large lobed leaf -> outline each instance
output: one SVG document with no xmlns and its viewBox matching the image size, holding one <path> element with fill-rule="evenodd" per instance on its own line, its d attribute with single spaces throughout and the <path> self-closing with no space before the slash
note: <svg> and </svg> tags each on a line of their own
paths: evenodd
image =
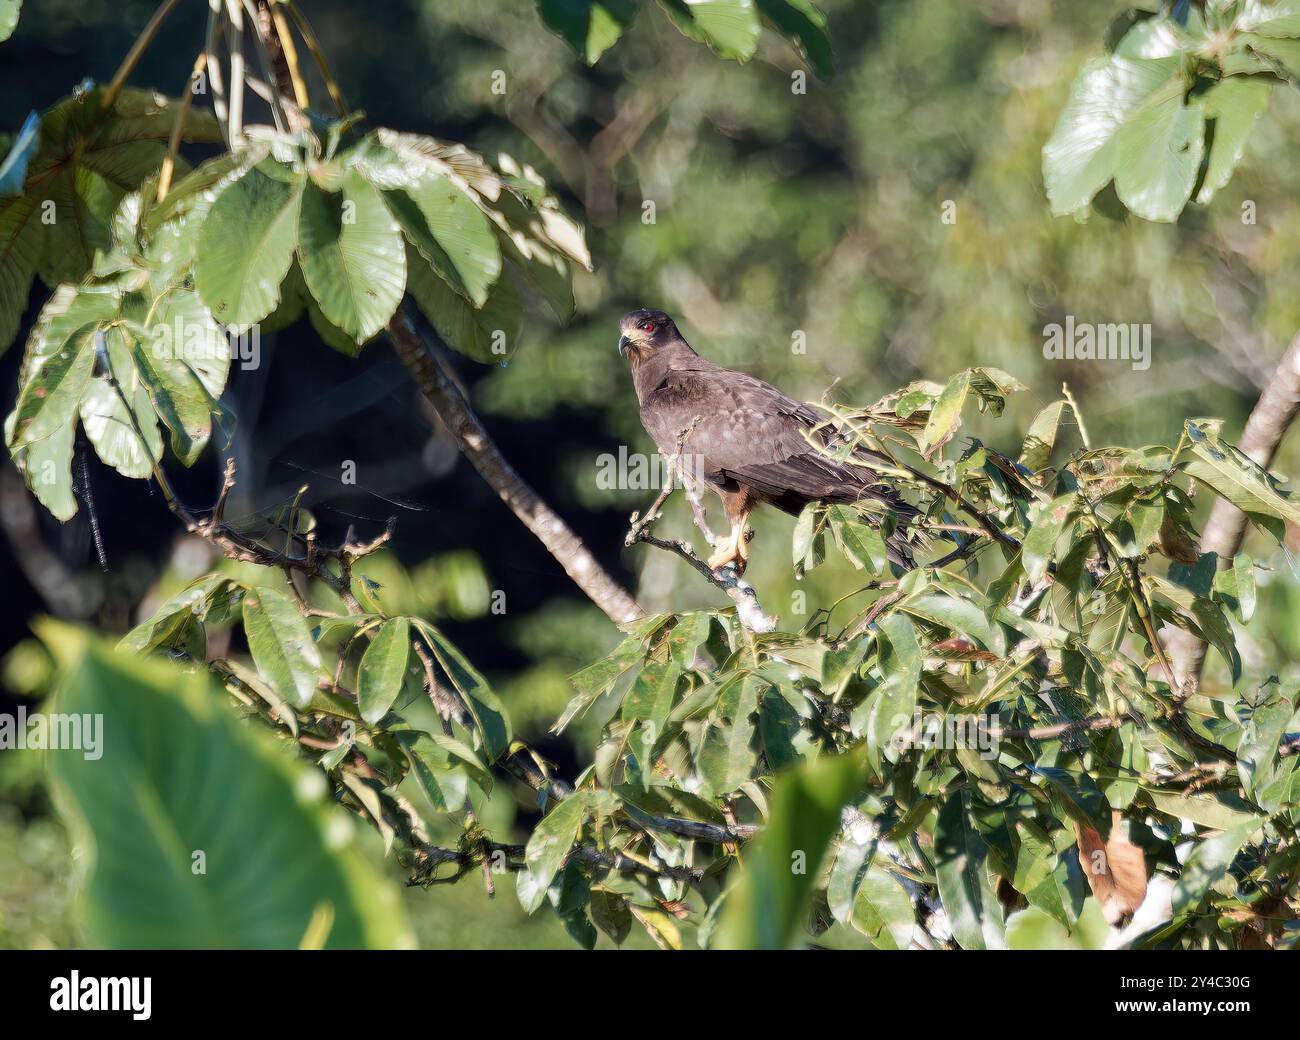
<svg viewBox="0 0 1300 1040">
<path fill-rule="evenodd" d="M 371 867 L 354 843 L 351 823 L 325 800 L 321 774 L 285 756 L 276 740 L 233 719 L 203 672 L 181 673 L 165 664 L 114 651 L 66 626 L 47 623 L 41 632 L 59 660 L 62 680 L 53 704 L 58 712 L 102 721 L 100 758 L 67 749 L 48 753 L 59 804 L 75 826 L 76 843 L 87 858 L 82 915 L 90 943 L 110 947 L 294 948 L 315 931 L 314 941 L 335 948 L 411 946 L 413 940 L 394 887 Z"/>
<path fill-rule="evenodd" d="M 1043 174 L 1053 213 L 1083 215 L 1095 195 L 1113 180 L 1117 197 L 1135 214 L 1153 221 L 1175 221 L 1196 190 L 1196 201 L 1206 203 L 1226 184 L 1245 151 L 1248 135 L 1279 79 L 1294 74 L 1269 63 L 1296 63 L 1295 28 L 1285 4 L 1276 9 L 1246 3 L 1231 11 L 1236 24 L 1208 29 L 1199 10 L 1185 6 L 1135 21 L 1110 53 L 1089 62 L 1079 74 L 1043 153 Z"/>
<path fill-rule="evenodd" d="M 126 88 L 109 108 L 103 107 L 104 89 L 96 86 L 60 101 L 40 118 L 39 145 L 27 156 L 21 196 L 0 199 L 0 352 L 12 342 L 35 272 L 51 287 L 80 281 L 93 264 L 96 252 L 108 249 L 111 243 L 110 221 L 124 197 L 158 169 L 179 103 L 149 91 Z M 216 144 L 220 139 L 219 128 L 211 113 L 191 107 L 182 124 L 183 140 Z"/>
</svg>

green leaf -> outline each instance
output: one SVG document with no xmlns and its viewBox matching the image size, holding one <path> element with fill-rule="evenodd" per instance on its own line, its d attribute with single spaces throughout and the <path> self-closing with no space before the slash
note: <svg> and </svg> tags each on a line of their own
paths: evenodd
<svg viewBox="0 0 1300 1040">
<path fill-rule="evenodd" d="M 411 187 L 384 192 L 384 197 L 407 238 L 450 288 L 473 303 L 475 308 L 481 308 L 488 298 L 489 290 L 501 273 L 502 265 L 499 245 L 488 219 L 469 197 L 447 177 L 427 174 Z"/>
<path fill-rule="evenodd" d="M 836 505 L 829 508 L 827 515 L 833 536 L 843 555 L 857 569 L 868 569 L 873 573 L 888 573 L 888 560 L 885 539 L 878 529 L 860 521 L 856 512 L 848 506 Z"/>
<path fill-rule="evenodd" d="M 621 641 L 610 654 L 571 676 L 570 681 L 580 694 L 590 694 L 597 695 L 608 690 L 618 678 L 634 665 L 642 661 L 644 656 L 644 638 L 638 635 L 631 635 Z"/>
<path fill-rule="evenodd" d="M 1023 442 L 1019 462 L 1032 472 L 1039 472 L 1047 467 L 1061 431 L 1066 409 L 1070 407 L 1067 401 L 1059 400 L 1042 409 L 1036 416 L 1030 425 Z"/>
<path fill-rule="evenodd" d="M 707 45 L 721 57 L 744 62 L 753 56 L 756 50 L 761 27 L 753 0 L 659 0 L 660 5 L 680 31 L 689 38 Z"/>
<path fill-rule="evenodd" d="M 187 289 L 176 289 L 160 301 L 148 331 L 152 336 L 134 342 L 133 360 L 158 415 L 169 430 L 172 450 L 187 466 L 197 460 L 211 435 L 213 413 L 219 411 L 218 399 L 225 388 L 231 360 L 228 340 L 196 293 Z"/>
<path fill-rule="evenodd" d="M 199 225 L 210 210 L 212 204 L 228 185 L 239 179 L 266 159 L 270 147 L 260 142 L 251 142 L 230 152 L 220 154 L 204 162 L 175 181 L 161 203 L 145 189 L 141 194 L 141 203 L 144 208 L 140 221 L 139 232 L 148 243 L 155 244 L 169 226 L 181 225 L 182 230 L 188 231 L 189 217 L 197 218 Z M 192 237 L 188 251 L 192 255 L 196 243 Z"/>
<path fill-rule="evenodd" d="M 1031 905 L 1038 908 L 1068 928 L 1073 920 L 1072 900 L 1063 879 L 1062 854 L 1058 853 L 1048 835 L 1033 821 L 1020 821 L 1016 829 L 1019 840 L 1011 883 L 1016 890 L 1024 895 Z M 1074 856 L 1073 851 L 1065 854 Z"/>
<path fill-rule="evenodd" d="M 655 746 L 662 737 L 672 708 L 681 669 L 676 661 L 650 661 L 639 673 L 625 697 L 622 706 L 622 718 L 640 722 L 639 731 L 642 735 L 643 743 L 641 762 L 645 775 L 649 776 L 650 758 Z"/>
<path fill-rule="evenodd" d="M 1130 506 L 1127 515 L 1117 522 L 1114 527 L 1121 554 L 1129 558 L 1134 558 L 1144 555 L 1156 540 L 1165 517 L 1165 504 L 1163 495 L 1158 493 L 1135 499 Z"/>
<path fill-rule="evenodd" d="M 1005 946 L 1002 908 L 997 898 L 988 866 L 989 847 L 969 819 L 969 793 L 963 789 L 949 795 L 940 809 L 934 837 L 936 876 L 941 901 L 947 913 L 953 936 L 963 949 L 999 949 Z"/>
<path fill-rule="evenodd" d="M 1240 679 L 1242 672 L 1242 664 L 1236 645 L 1237 639 L 1228 620 L 1219 604 L 1213 601 L 1197 597 L 1193 603 L 1192 614 L 1206 639 L 1224 658 L 1228 666 L 1234 684 Z"/>
<path fill-rule="evenodd" d="M 19 379 L 19 391 L 12 431 L 7 439 L 11 448 L 51 436 L 74 420 L 94 366 L 96 332 L 99 324 L 117 314 L 117 299 L 103 292 L 81 291 L 70 285 L 60 287 L 47 302 L 29 338 Z"/>
<path fill-rule="evenodd" d="M 836 698 L 857 673 L 872 644 L 871 639 L 866 636 L 861 636 L 828 652 L 823 659 L 823 669 L 820 681 L 823 693 Z"/>
<path fill-rule="evenodd" d="M 261 321 L 274 311 L 280 299 L 280 287 L 290 269 L 298 242 L 300 212 L 304 191 L 304 177 L 288 171 L 268 159 L 227 185 L 211 206 L 200 230 L 195 272 L 196 288 L 215 319 L 224 324 L 242 327 Z"/>
<path fill-rule="evenodd" d="M 354 170 L 344 177 L 341 194 L 327 193 L 310 182 L 304 187 L 299 220 L 297 254 L 305 281 L 325 317 L 360 345 L 382 330 L 400 302 L 406 287 L 406 254 L 397 224 L 378 191 Z"/>
<path fill-rule="evenodd" d="M 1094 899 L 1087 899 L 1075 929 L 1070 929 L 1040 908 L 1032 906 L 1014 913 L 1007 919 L 1006 936 L 1008 948 L 1015 950 L 1103 950 L 1111 929 L 1104 917 L 1099 903 Z"/>
<path fill-rule="evenodd" d="M 259 674 L 283 699 L 300 708 L 309 704 L 316 689 L 322 659 L 305 620 L 294 603 L 276 589 L 264 587 L 249 590 L 243 601 L 242 612 L 245 631 L 251 653 Z"/>
<path fill-rule="evenodd" d="M 448 286 L 413 248 L 408 246 L 408 289 L 422 311 L 441 337 L 452 347 L 467 356 L 484 363 L 498 363 L 508 358 L 516 347 L 522 314 L 522 304 L 512 279 L 504 274 L 492 285 L 486 302 L 478 309 Z"/>
<path fill-rule="evenodd" d="M 962 411 L 970 390 L 971 372 L 967 370 L 953 376 L 944 388 L 932 408 L 921 441 L 923 452 L 928 456 L 949 440 L 960 424 Z"/>
<path fill-rule="evenodd" d="M 1079 824 L 1095 828 L 1103 838 L 1109 833 L 1112 815 L 1107 799 L 1090 775 L 1084 771 L 1071 772 L 1058 767 L 1030 765 L 1030 770 L 1045 780 L 1052 799 L 1065 815 Z"/>
<path fill-rule="evenodd" d="M 1204 147 L 1204 102 L 1200 98 L 1184 101 L 1182 79 L 1174 79 L 1147 98 L 1116 135 L 1115 184 L 1118 197 L 1134 213 L 1148 220 L 1169 222 L 1176 220 L 1189 198 L 1196 182 Z"/>
<path fill-rule="evenodd" d="M 1149 771 L 1149 758 L 1138 731 L 1134 725 L 1126 724 L 1113 734 L 1113 742 L 1118 745 L 1118 768 L 1116 778 L 1104 787 L 1107 799 L 1113 809 L 1124 810 L 1131 804 L 1140 789 L 1142 776 Z"/>
<path fill-rule="evenodd" d="M 1242 621 L 1249 622 L 1254 614 L 1257 598 L 1253 558 L 1245 553 L 1239 553 L 1234 556 L 1232 567 L 1236 596 Z"/>
<path fill-rule="evenodd" d="M 186 671 L 162 661 L 114 651 L 69 627 L 46 622 L 40 631 L 61 665 L 56 710 L 78 717 L 103 719 L 98 758 L 78 751 L 47 752 L 58 805 L 72 824 L 79 861 L 87 870 L 80 918 L 90 944 L 110 948 L 295 948 L 323 908 L 331 921 L 322 943 L 332 948 L 411 946 L 413 941 L 396 888 L 365 859 L 354 841 L 351 821 L 327 801 L 320 773 L 303 765 L 266 731 L 237 721 L 204 670 Z"/>
<path fill-rule="evenodd" d="M 815 501 L 809 503 L 798 516 L 793 534 L 792 549 L 795 576 L 799 578 L 822 563 L 825 558 L 825 540 L 826 508 L 824 504 Z"/>
<path fill-rule="evenodd" d="M 757 709 L 759 692 L 764 680 L 748 673 L 740 682 L 728 685 L 719 698 L 704 734 L 697 765 L 701 777 L 714 796 L 730 793 L 750 779 L 754 762 L 754 754 L 750 746 L 755 730 L 751 717 Z"/>
<path fill-rule="evenodd" d="M 622 945 L 630 932 L 632 918 L 627 901 L 624 897 L 602 889 L 592 889 L 590 896 L 590 911 L 593 924 L 617 945 Z"/>
<path fill-rule="evenodd" d="M 398 731 L 395 735 L 411 762 L 411 774 L 434 808 L 440 811 L 459 812 L 465 808 L 468 794 L 468 774 L 463 760 L 447 745 L 457 743 L 442 735 L 413 731 Z"/>
<path fill-rule="evenodd" d="M 12 34 L 17 26 L 22 0 L 0 0 L 0 42 L 7 40 Z"/>
<path fill-rule="evenodd" d="M 1262 77 L 1233 76 L 1222 80 L 1210 90 L 1205 103 L 1205 117 L 1212 122 L 1213 133 L 1206 169 L 1196 201 L 1202 204 L 1210 202 L 1216 192 L 1227 184 L 1242 157 L 1250 131 L 1267 106 L 1272 90 L 1272 82 Z"/>
<path fill-rule="evenodd" d="M 791 689 L 788 684 L 770 683 L 762 691 L 759 704 L 759 732 L 763 754 L 769 771 L 774 772 L 793 766 L 817 756 L 816 738 L 804 727 L 802 713 L 809 714 L 802 692 Z"/>
<path fill-rule="evenodd" d="M 1022 560 L 1027 581 L 1035 584 L 1042 579 L 1053 556 L 1056 544 L 1066 524 L 1074 514 L 1075 496 L 1071 493 L 1057 498 L 1043 506 L 1024 539 L 1022 550 Z"/>
<path fill-rule="evenodd" d="M 180 103 L 150 91 L 126 87 L 109 109 L 104 106 L 104 87 L 94 87 L 61 100 L 41 117 L 41 145 L 29 164 L 23 195 L 35 203 L 27 219 L 40 221 L 38 233 L 42 240 L 38 270 L 48 286 L 79 282 L 92 265 L 97 250 L 108 251 L 111 241 L 110 222 L 124 196 L 157 171 Z M 182 140 L 215 144 L 221 141 L 219 125 L 205 106 L 190 106 L 181 125 Z"/>
<path fill-rule="evenodd" d="M 501 703 L 485 679 L 453 644 L 435 627 L 420 619 L 414 619 L 415 625 L 424 636 L 439 665 L 461 697 L 476 723 L 476 730 L 489 763 L 494 762 L 508 749 L 512 738 L 510 722 Z"/>
<path fill-rule="evenodd" d="M 1295 77 L 1300 67 L 1300 40 L 1267 36 L 1261 33 L 1239 32 L 1235 39 L 1245 50 L 1225 56 L 1225 67 L 1230 62 L 1242 64 L 1245 75 L 1251 75 L 1262 72 L 1273 74 L 1283 79 Z"/>
<path fill-rule="evenodd" d="M 667 636 L 667 642 L 670 655 L 682 669 L 689 669 L 694 666 L 699 648 L 708 640 L 712 625 L 712 614 L 707 611 L 695 611 L 678 616 L 676 623 Z"/>
<path fill-rule="evenodd" d="M 544 23 L 567 42 L 589 65 L 593 65 L 604 52 L 616 42 L 635 16 L 637 7 L 633 0 L 537 0 L 537 7 Z"/>
<path fill-rule="evenodd" d="M 118 649 L 144 654 L 160 647 L 173 645 L 179 633 L 193 619 L 205 619 L 211 603 L 236 592 L 242 598 L 242 589 L 224 575 L 211 574 L 198 579 L 167 600 L 146 620 L 127 633 L 118 644 Z"/>
<path fill-rule="evenodd" d="M 829 78 L 833 72 L 833 56 L 825 15 L 809 0 L 757 0 L 757 5 L 762 16 L 774 25 L 781 34 L 798 43 L 809 64 L 820 78 Z"/>
<path fill-rule="evenodd" d="M 539 215 L 526 205 L 511 191 L 503 191 L 489 213 L 503 256 L 544 299 L 548 307 L 558 320 L 566 322 L 573 316 L 575 305 L 569 255 L 549 237 L 546 228 L 548 223 L 558 234 L 563 233 L 572 242 L 582 244 L 582 249 L 574 249 L 585 256 L 582 229 L 561 212 L 557 203 L 544 207 Z"/>
<path fill-rule="evenodd" d="M 846 836 L 834 843 L 834 861 L 828 874 L 826 890 L 827 906 L 835 920 L 843 924 L 850 924 L 856 887 L 870 856 L 874 854 L 876 841 L 869 839 L 862 845 Z"/>
<path fill-rule="evenodd" d="M 896 877 L 887 870 L 873 863 L 861 877 L 853 902 L 851 920 L 853 927 L 875 941 L 880 948 L 904 950 L 909 948 L 915 924 L 912 903 L 906 891 Z"/>
<path fill-rule="evenodd" d="M 410 647 L 410 624 L 407 618 L 399 617 L 385 622 L 375 631 L 358 667 L 358 701 L 362 717 L 367 723 L 374 724 L 384 717 L 399 693 L 405 676 Z"/>
<path fill-rule="evenodd" d="M 1227 830 L 1248 825 L 1256 827 L 1262 825 L 1263 821 L 1240 796 L 1225 792 L 1206 794 L 1187 795 L 1171 792 L 1149 791 L 1145 793 L 1157 810 L 1180 819 L 1189 821 L 1201 826 L 1217 830 Z"/>
<path fill-rule="evenodd" d="M 892 614 L 877 623 L 883 638 L 878 665 L 884 679 L 869 696 L 853 713 L 850 723 L 852 731 L 865 733 L 873 762 L 879 763 L 896 735 L 907 730 L 912 723 L 917 704 L 917 692 L 923 665 L 922 654 L 911 620 L 902 614 Z"/>
<path fill-rule="evenodd" d="M 1297 683 L 1281 684 L 1274 677 L 1262 685 L 1255 698 L 1255 705 L 1249 712 L 1237 750 L 1237 760 L 1243 788 L 1248 795 L 1268 809 L 1275 808 L 1262 793 L 1276 774 L 1279 763 L 1278 748 L 1296 711 Z"/>
<path fill-rule="evenodd" d="M 1192 850 L 1183 866 L 1182 873 L 1174 889 L 1172 900 L 1175 915 L 1180 915 L 1196 908 L 1212 887 L 1225 877 L 1238 853 L 1249 837 L 1259 828 L 1253 823 L 1238 826 L 1205 839 Z"/>
<path fill-rule="evenodd" d="M 1267 4 L 1253 0 L 1243 6 L 1243 10 L 1236 20 L 1235 28 L 1240 31 L 1254 32 L 1266 37 L 1300 37 L 1300 5 L 1294 0 L 1277 0 L 1273 3 Z"/>
<path fill-rule="evenodd" d="M 10 448 L 13 462 L 23 476 L 27 486 L 44 506 L 61 522 L 69 519 L 77 512 L 77 503 L 72 489 L 71 466 L 75 433 L 77 422 L 75 417 L 47 437 Z M 11 413 L 4 425 L 6 442 L 11 443 L 17 413 Z"/>
<path fill-rule="evenodd" d="M 1091 61 L 1080 73 L 1071 88 L 1070 97 L 1043 152 L 1043 172 L 1053 215 L 1073 214 L 1084 209 L 1096 193 L 1115 177 L 1119 159 L 1119 133 L 1153 97 L 1155 113 L 1144 116 L 1144 122 L 1156 129 L 1162 121 L 1169 122 L 1168 111 L 1160 111 L 1160 102 L 1171 105 L 1170 98 L 1181 100 L 1180 58 L 1174 57 L 1151 59 L 1111 55 Z M 1161 193 L 1152 190 L 1155 185 L 1143 181 L 1138 171 L 1128 166 L 1125 173 L 1130 191 L 1141 200 L 1155 201 Z M 1127 152 L 1130 163 L 1135 159 L 1137 142 L 1131 134 Z M 1163 166 L 1163 157 L 1155 157 Z"/>
<path fill-rule="evenodd" d="M 803 930 L 808 902 L 831 839 L 839 828 L 841 810 L 863 783 L 866 766 L 862 749 L 840 755 L 817 759 L 779 777 L 773 791 L 768 818 L 760 837 L 746 849 L 740 881 L 727 897 L 712 947 L 725 949 L 784 949 L 797 942 Z"/>
<path fill-rule="evenodd" d="M 986 647 L 992 648 L 997 646 L 997 637 L 992 626 L 981 609 L 974 603 L 940 593 L 928 593 L 904 601 L 899 604 L 899 609 L 908 613 L 944 627 L 955 633 L 965 634 L 979 641 Z"/>
<path fill-rule="evenodd" d="M 1264 469 L 1232 445 L 1222 439 L 1219 421 L 1189 419 L 1185 427 L 1193 457 L 1183 465 L 1187 474 L 1211 487 L 1221 496 L 1247 513 L 1274 517 L 1293 524 L 1300 524 L 1300 508 L 1292 497 L 1281 492 L 1276 480 Z"/>
<path fill-rule="evenodd" d="M 122 327 L 113 327 L 103 334 L 106 375 L 90 380 L 80 404 L 80 417 L 87 437 L 102 461 L 125 476 L 142 479 L 150 476 L 163 453 L 163 443 L 158 428 L 156 414 L 145 383 L 138 375 L 132 360 L 132 345 Z"/>
<path fill-rule="evenodd" d="M 540 907 L 546 896 L 546 891 L 568 855 L 582 828 L 589 806 L 586 792 L 576 792 L 554 806 L 535 826 L 526 846 L 524 859 L 532 885 L 526 897 L 521 889 L 521 902 L 525 911 L 530 914 Z"/>
<path fill-rule="evenodd" d="M 40 222 L 36 218 L 39 200 L 30 195 L 16 198 L 0 198 L 0 354 L 4 353 L 17 333 L 20 319 L 27 306 L 30 289 L 40 255 L 41 245 Z"/>
</svg>

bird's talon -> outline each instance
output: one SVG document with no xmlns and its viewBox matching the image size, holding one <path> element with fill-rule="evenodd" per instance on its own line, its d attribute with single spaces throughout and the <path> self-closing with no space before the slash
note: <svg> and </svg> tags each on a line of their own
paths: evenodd
<svg viewBox="0 0 1300 1040">
<path fill-rule="evenodd" d="M 733 546 L 728 545 L 720 551 L 713 554 L 708 561 L 708 565 L 711 570 L 717 572 L 728 566 L 734 568 L 737 578 L 744 574 L 746 561 Z"/>
</svg>

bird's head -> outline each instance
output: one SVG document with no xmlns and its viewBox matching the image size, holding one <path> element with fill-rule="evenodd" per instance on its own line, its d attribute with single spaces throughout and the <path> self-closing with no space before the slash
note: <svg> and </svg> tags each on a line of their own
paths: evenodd
<svg viewBox="0 0 1300 1040">
<path fill-rule="evenodd" d="M 640 309 L 631 312 L 623 317 L 620 323 L 620 337 L 618 345 L 620 353 L 635 364 L 639 364 L 656 351 L 668 345 L 683 342 L 671 317 L 662 311 L 651 309 Z"/>
</svg>

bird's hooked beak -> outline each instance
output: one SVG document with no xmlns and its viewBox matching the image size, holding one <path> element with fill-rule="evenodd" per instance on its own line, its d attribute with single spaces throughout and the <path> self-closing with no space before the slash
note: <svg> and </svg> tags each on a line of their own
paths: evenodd
<svg viewBox="0 0 1300 1040">
<path fill-rule="evenodd" d="M 620 355 L 626 358 L 628 349 L 631 342 L 627 336 L 621 335 L 618 342 L 618 348 Z"/>
</svg>

